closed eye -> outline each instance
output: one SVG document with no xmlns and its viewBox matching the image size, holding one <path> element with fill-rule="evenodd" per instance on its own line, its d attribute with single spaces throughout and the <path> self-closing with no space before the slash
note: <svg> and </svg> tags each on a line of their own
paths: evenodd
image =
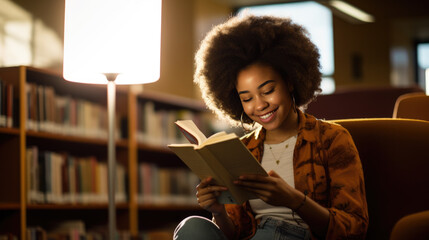
<svg viewBox="0 0 429 240">
<path fill-rule="evenodd" d="M 273 88 L 268 91 L 264 92 L 265 96 L 266 95 L 273 93 L 275 89 Z"/>
<path fill-rule="evenodd" d="M 242 102 L 248 102 L 252 100 L 252 98 L 248 98 L 246 99 L 242 99 Z"/>
</svg>

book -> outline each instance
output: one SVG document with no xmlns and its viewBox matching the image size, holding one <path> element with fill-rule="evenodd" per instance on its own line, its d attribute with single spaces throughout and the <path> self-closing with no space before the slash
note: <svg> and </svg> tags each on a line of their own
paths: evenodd
<svg viewBox="0 0 429 240">
<path fill-rule="evenodd" d="M 6 110 L 5 112 L 6 106 L 5 90 L 5 84 L 1 78 L 0 80 L 0 127 L 5 127 L 6 125 Z"/>
<path fill-rule="evenodd" d="M 241 141 L 235 133 L 218 132 L 207 138 L 199 129 L 192 120 L 182 120 L 174 122 L 190 142 L 189 144 L 169 144 L 168 146 L 196 175 L 202 180 L 208 177 L 212 177 L 218 185 L 227 187 L 229 191 L 223 191 L 218 198 L 219 203 L 226 204 L 241 204 L 250 199 L 256 199 L 255 195 L 241 187 L 234 184 L 233 181 L 237 180 L 241 175 L 250 174 L 260 174 L 266 176 L 268 175 L 257 160 Z"/>
</svg>

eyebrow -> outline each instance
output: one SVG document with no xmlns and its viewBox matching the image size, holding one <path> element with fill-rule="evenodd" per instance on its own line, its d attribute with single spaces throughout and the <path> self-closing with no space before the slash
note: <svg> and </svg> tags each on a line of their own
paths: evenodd
<svg viewBox="0 0 429 240">
<path fill-rule="evenodd" d="M 260 89 L 266 85 L 270 83 L 275 82 L 274 80 L 268 80 L 258 86 L 258 89 Z M 247 90 L 243 90 L 245 91 L 240 91 L 238 92 L 239 96 L 241 94 L 249 93 L 249 91 Z"/>
</svg>

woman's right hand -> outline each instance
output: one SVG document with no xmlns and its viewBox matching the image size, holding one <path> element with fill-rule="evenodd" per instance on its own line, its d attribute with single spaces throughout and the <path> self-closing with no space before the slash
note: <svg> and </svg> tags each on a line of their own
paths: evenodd
<svg viewBox="0 0 429 240">
<path fill-rule="evenodd" d="M 199 206 L 215 215 L 222 213 L 224 210 L 224 205 L 219 203 L 216 198 L 221 194 L 222 191 L 226 191 L 227 189 L 226 187 L 215 185 L 214 181 L 212 177 L 208 177 L 200 182 L 200 183 L 196 188 L 197 192 L 196 194 Z"/>
</svg>

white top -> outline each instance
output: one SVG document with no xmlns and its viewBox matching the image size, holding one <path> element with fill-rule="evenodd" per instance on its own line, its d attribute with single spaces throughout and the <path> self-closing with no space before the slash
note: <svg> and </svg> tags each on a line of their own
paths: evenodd
<svg viewBox="0 0 429 240">
<path fill-rule="evenodd" d="M 273 170 L 283 178 L 290 186 L 295 187 L 294 181 L 293 162 L 293 155 L 297 137 L 294 136 L 278 144 L 264 144 L 264 153 L 262 159 L 261 165 L 267 172 Z M 270 205 L 259 199 L 253 199 L 249 201 L 251 207 L 255 214 L 255 218 L 258 219 L 264 217 L 271 217 L 275 219 L 282 220 L 295 225 L 299 225 L 302 227 L 309 227 L 298 215 L 292 216 L 292 210 L 289 208 Z"/>
</svg>

